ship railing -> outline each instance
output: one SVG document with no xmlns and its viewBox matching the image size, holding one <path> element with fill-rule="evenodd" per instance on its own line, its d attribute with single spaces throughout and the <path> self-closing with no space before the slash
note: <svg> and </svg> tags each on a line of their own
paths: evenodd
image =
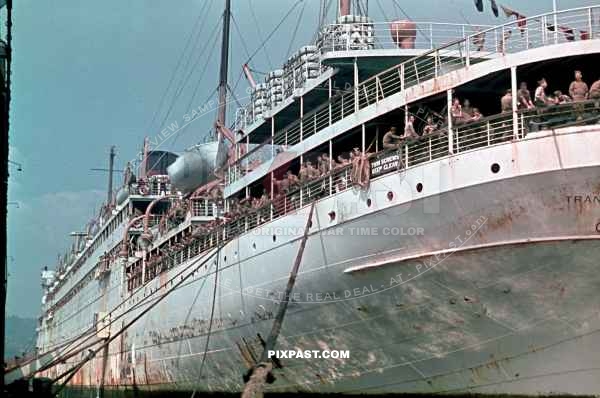
<svg viewBox="0 0 600 398">
<path fill-rule="evenodd" d="M 150 228 L 159 225 L 164 215 L 152 214 L 150 215 L 149 216 L 149 221 L 148 223 Z"/>
<path fill-rule="evenodd" d="M 512 112 L 508 112 L 479 120 L 455 126 L 453 130 L 454 152 L 458 153 L 477 148 L 484 147 L 511 140 L 519 137 L 514 137 L 513 124 L 513 116 Z"/>
<path fill-rule="evenodd" d="M 600 98 L 577 102 L 572 102 L 556 105 L 551 105 L 546 107 L 523 110 L 519 111 L 517 115 L 517 120 L 519 137 L 523 137 L 529 133 L 561 127 L 596 124 L 600 121 Z"/>
<path fill-rule="evenodd" d="M 337 51 L 346 51 L 380 49 L 419 49 L 426 50 L 435 48 L 492 27 L 488 25 L 479 25 L 448 23 L 426 22 L 415 22 L 414 40 L 407 40 L 408 29 L 404 29 L 395 23 L 379 22 L 350 22 L 331 24 L 327 25 L 321 32 L 317 45 L 322 53 Z"/>
<path fill-rule="evenodd" d="M 168 181 L 168 177 L 164 176 L 151 176 L 148 181 L 149 191 L 150 195 L 158 196 L 162 194 L 170 194 L 170 185 Z"/>
<path fill-rule="evenodd" d="M 265 161 L 273 158 L 290 146 L 296 145 L 307 138 L 316 134 L 325 128 L 339 121 L 355 112 L 356 105 L 355 100 L 355 90 L 341 92 L 335 97 L 340 100 L 324 104 L 308 113 L 303 117 L 291 123 L 282 129 L 262 143 L 246 153 L 237 160 L 230 168 L 228 176 L 228 183 L 232 183 L 247 174 L 253 170 Z M 271 148 L 270 156 L 263 157 L 263 149 L 269 145 Z"/>
<path fill-rule="evenodd" d="M 233 183 L 265 161 L 274 158 L 278 152 L 273 148 L 270 157 L 260 159 L 254 156 L 260 148 L 270 144 L 274 148 L 274 144 L 289 146 L 296 144 L 355 112 L 411 87 L 444 75 L 452 71 L 507 54 L 559 43 L 600 38 L 600 6 L 590 6 L 544 14 L 511 22 L 471 34 L 462 39 L 435 49 L 397 65 L 370 78 L 350 90 L 338 93 L 328 102 L 315 109 L 282 129 L 275 132 L 273 136 L 241 157 L 232 165 L 228 178 L 228 183 Z"/>
<path fill-rule="evenodd" d="M 369 92 L 381 89 L 380 97 L 386 97 L 401 90 L 424 82 L 462 67 L 503 55 L 560 43 L 600 38 L 600 22 L 597 18 L 600 6 L 590 6 L 548 13 L 518 20 L 470 34 L 465 38 L 438 48 L 404 62 L 366 80 L 361 85 L 367 86 Z"/>
<path fill-rule="evenodd" d="M 192 217 L 217 217 L 223 214 L 223 206 L 218 204 L 213 200 L 206 198 L 192 198 L 191 201 L 191 213 Z"/>
<path fill-rule="evenodd" d="M 579 125 L 600 124 L 600 99 L 580 102 L 574 102 L 541 108 L 527 109 L 495 115 L 455 126 L 452 131 L 455 144 L 453 154 L 475 150 L 525 138 L 529 134 L 542 130 Z M 338 165 L 334 169 L 315 179 L 310 180 L 275 197 L 268 204 L 257 209 L 251 209 L 220 225 L 198 238 L 198 251 L 203 252 L 217 246 L 217 244 L 253 230 L 258 234 L 264 233 L 273 234 L 271 230 L 261 231 L 256 229 L 262 225 L 306 206 L 316 200 L 326 198 L 354 187 L 351 177 L 353 168 L 352 164 Z M 395 149 L 385 150 L 369 155 L 371 174 L 372 179 L 452 155 L 448 146 L 448 134 L 447 127 L 441 126 L 433 134 L 407 142 Z M 377 162 L 393 156 L 394 164 L 382 171 L 373 172 Z M 168 257 L 168 268 L 175 266 L 178 260 L 185 261 L 190 255 Z M 516 120 L 517 129 L 513 128 Z"/>
</svg>

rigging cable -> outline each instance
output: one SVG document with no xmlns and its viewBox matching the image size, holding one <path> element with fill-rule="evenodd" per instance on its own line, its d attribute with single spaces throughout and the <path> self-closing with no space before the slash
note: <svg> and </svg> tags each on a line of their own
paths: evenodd
<svg viewBox="0 0 600 398">
<path fill-rule="evenodd" d="M 266 43 L 275 33 L 283 23 L 300 3 L 304 1 L 305 0 L 297 0 L 288 11 L 267 37 L 252 54 L 246 62 L 247 63 L 249 63 L 252 59 L 261 49 L 265 47 Z"/>
<path fill-rule="evenodd" d="M 115 334 L 105 340 L 104 344 L 100 347 L 90 351 L 84 360 L 69 371 L 67 371 L 51 381 L 55 383 L 71 371 L 73 372 L 59 387 L 55 394 L 56 396 L 66 385 L 66 384 L 74 374 L 106 346 L 108 345 L 134 324 L 177 288 L 185 282 L 189 277 L 194 275 L 195 271 L 202 267 L 207 262 L 216 254 L 220 252 L 221 247 L 218 247 L 216 251 L 205 260 L 194 270 L 184 277 L 182 276 L 179 282 L 178 282 L 161 296 L 147 308 L 142 311 L 126 324 Z"/>
<path fill-rule="evenodd" d="M 174 81 L 178 71 L 183 61 L 184 56 L 186 51 L 187 51 L 192 40 L 193 34 L 196 30 L 198 25 L 202 25 L 204 28 L 204 22 L 209 13 L 206 7 L 209 4 L 213 5 L 211 0 L 204 3 L 204 7 L 202 8 L 190 33 L 187 40 L 183 50 L 175 67 L 166 88 L 165 89 L 158 106 L 152 117 L 151 121 L 146 129 L 147 131 L 151 129 L 163 105 L 169 91 Z M 201 36 L 202 28 L 198 33 L 197 38 Z M 195 48 L 197 41 L 196 41 L 192 48 Z M 202 24 L 200 23 L 202 20 Z M 191 53 L 190 56 L 191 59 Z"/>
<path fill-rule="evenodd" d="M 193 72 L 195 68 L 200 61 L 210 42 L 216 38 L 216 34 L 220 25 L 220 21 L 216 23 L 210 38 L 205 43 L 205 45 L 199 54 L 193 66 L 185 78 L 183 79 L 182 84 L 179 89 L 176 93 L 166 114 L 159 126 L 163 126 L 165 122 L 170 115 L 173 109 L 175 103 L 181 94 Z"/>
<path fill-rule="evenodd" d="M 248 0 L 248 3 L 251 14 L 252 17 L 257 31 L 259 40 L 263 43 L 264 39 L 260 28 L 260 25 L 257 18 L 252 5 L 254 0 Z M 270 69 L 273 70 L 274 68 L 273 63 L 271 59 L 270 54 L 266 48 L 265 46 L 264 48 L 265 56 L 269 65 Z"/>
<path fill-rule="evenodd" d="M 111 317 L 109 323 L 100 329 L 98 330 L 92 326 L 92 332 L 99 332 L 110 326 L 130 312 L 137 309 L 146 304 L 147 301 L 157 292 L 179 277 L 184 278 L 182 274 L 188 269 L 196 264 L 204 258 L 203 256 L 177 273 L 163 284 L 156 289 L 155 291 L 144 297 L 132 307 L 120 314 L 114 319 Z M 66 353 L 64 352 L 58 355 L 71 357 L 79 353 L 90 345 L 92 346 L 98 343 L 99 341 L 93 343 L 75 352 L 72 351 L 79 348 L 93 336 L 89 336 L 73 347 L 69 348 Z M 63 360 L 63 357 L 59 357 L 39 369 L 34 371 L 32 375 L 47 369 L 55 365 Z M 107 315 L 112 315 L 117 309 L 130 300 L 131 297 L 125 299 L 124 299 L 109 311 Z M 146 284 L 141 286 L 131 293 L 131 296 L 135 295 L 143 289 L 147 288 Z M 198 266 L 192 273 L 198 270 Z M 86 334 L 84 331 L 81 337 Z M 211 258 L 214 254 L 208 257 Z M 200 265 L 204 265 L 204 261 L 203 263 Z"/>
<path fill-rule="evenodd" d="M 186 108 L 186 112 L 190 110 L 193 102 L 196 96 L 197 92 L 201 85 L 201 83 L 207 70 L 209 65 L 215 49 L 218 42 L 218 37 L 214 42 L 204 66 L 197 81 L 191 96 L 188 104 Z M 175 137 L 172 144 L 174 146 L 178 138 L 183 132 L 183 128 Z M 209 97 L 217 90 L 216 88 L 210 92 Z M 189 126 L 189 122 L 186 126 Z M 206 102 L 202 103 L 203 104 Z"/>
<path fill-rule="evenodd" d="M 316 42 L 318 40 L 319 34 L 324 24 L 325 25 L 326 24 L 326 20 L 330 10 L 332 2 L 332 0 L 322 0 L 323 2 L 322 4 L 323 8 L 322 8 L 318 26 L 317 27 L 313 36 L 312 42 Z"/>
<path fill-rule="evenodd" d="M 218 42 L 218 38 L 216 35 L 219 25 L 218 23 L 213 31 L 211 39 L 213 39 L 213 45 L 204 65 L 191 97 L 186 112 L 190 109 L 191 105 L 206 71 L 210 63 L 210 60 Z M 207 44 L 211 43 L 209 39 L 203 49 L 201 55 L 199 55 L 193 67 L 190 71 L 179 91 L 176 95 L 171 104 L 168 112 L 163 119 L 161 126 L 163 125 L 170 114 L 178 97 L 182 94 L 187 82 L 191 76 L 195 68 L 200 60 L 200 56 L 205 52 Z M 166 151 L 154 162 L 150 169 L 154 168 L 166 155 Z M 174 143 L 177 139 L 182 132 L 181 129 L 176 131 L 180 133 L 175 135 Z M 189 122 L 186 126 L 189 126 Z"/>
<path fill-rule="evenodd" d="M 199 379 L 201 378 L 204 369 L 206 357 L 208 350 L 213 323 L 218 283 L 219 263 L 219 257 L 220 247 L 217 251 L 217 255 L 215 273 L 215 280 L 214 285 L 212 302 L 211 311 L 208 329 L 202 358 L 199 371 L 198 378 Z M 194 389 L 192 396 L 194 396 L 196 392 L 196 389 Z"/>
<path fill-rule="evenodd" d="M 249 51 L 240 29 L 238 25 L 234 15 L 232 14 L 231 13 L 231 18 L 233 22 L 234 27 L 236 31 L 236 32 L 240 38 L 240 42 L 241 42 L 247 57 L 250 58 L 250 56 Z"/>
<path fill-rule="evenodd" d="M 298 31 L 306 5 L 304 2 L 300 12 L 298 20 L 294 29 L 293 34 L 288 47 L 286 54 L 286 59 L 288 59 Z"/>
</svg>

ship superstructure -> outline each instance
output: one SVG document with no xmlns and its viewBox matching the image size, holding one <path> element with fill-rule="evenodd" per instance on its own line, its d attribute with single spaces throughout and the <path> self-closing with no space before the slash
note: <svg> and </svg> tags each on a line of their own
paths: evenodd
<svg viewBox="0 0 600 398">
<path fill-rule="evenodd" d="M 322 29 L 315 44 L 303 47 L 253 89 L 250 103 L 236 112 L 234 127 L 226 129 L 224 113 L 218 112 L 218 141 L 193 147 L 181 155 L 146 150 L 140 175 L 127 174 L 116 200 L 76 238 L 72 251 L 62 256 L 56 271 L 43 272 L 44 302 L 38 333 L 38 358 L 19 369 L 25 373 L 33 369 L 50 378 L 68 382 L 69 393 L 99 390 L 120 394 L 126 391 L 241 392 L 245 376 L 257 365 L 278 312 L 298 248 L 306 244 L 277 347 L 292 350 L 350 350 L 350 359 L 277 360 L 267 391 L 306 392 L 426 393 L 457 392 L 544 394 L 557 393 L 592 394 L 600 392 L 600 366 L 594 348 L 600 341 L 600 273 L 600 98 L 590 92 L 587 98 L 570 102 L 521 106 L 520 82 L 535 84 L 543 79 L 566 92 L 575 69 L 591 80 L 600 57 L 600 5 L 542 14 L 495 27 L 397 21 L 380 25 L 341 2 L 339 19 Z M 406 132 L 409 124 L 422 133 L 390 148 L 383 137 L 393 127 Z M 473 104 L 468 120 L 457 113 L 456 98 L 466 113 L 465 98 Z M 559 30 L 559 26 L 588 33 L 576 38 Z M 307 175 L 308 163 L 316 164 L 317 175 Z"/>
</svg>

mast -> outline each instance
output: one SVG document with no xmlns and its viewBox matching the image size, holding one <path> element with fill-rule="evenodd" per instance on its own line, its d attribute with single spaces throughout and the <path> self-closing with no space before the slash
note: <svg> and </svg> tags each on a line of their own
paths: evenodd
<svg viewBox="0 0 600 398">
<path fill-rule="evenodd" d="M 6 223 L 7 219 L 8 167 L 9 149 L 8 145 L 9 139 L 9 113 L 11 94 L 12 40 L 12 0 L 6 0 L 7 20 L 6 19 L 7 34 L 7 41 L 5 49 L 6 53 L 6 59 L 0 61 L 5 62 L 5 76 L 0 76 L 0 90 L 4 95 L 0 96 L 0 134 L 2 157 L 0 169 L 0 175 L 2 188 L 0 194 L 0 208 L 1 216 L 5 226 L 0 229 L 0 242 L 1 248 L 0 252 L 4 252 L 4 262 L 0 268 L 0 277 L 2 284 L 0 291 L 0 306 L 1 310 L 0 319 L 0 356 L 4 361 L 5 355 L 5 318 L 6 310 L 7 266 L 7 236 Z M 0 386 L 4 392 L 4 376 L 0 382 Z"/>
<path fill-rule="evenodd" d="M 217 125 L 226 126 L 226 104 L 228 85 L 228 72 L 229 50 L 230 23 L 231 15 L 230 0 L 225 0 L 225 10 L 223 16 L 222 49 L 221 50 L 220 78 L 219 87 L 219 106 L 217 120 Z M 219 140 L 221 137 L 221 133 L 219 128 Z"/>
<path fill-rule="evenodd" d="M 340 16 L 350 15 L 351 5 L 350 0 L 339 0 L 339 4 Z"/>
<path fill-rule="evenodd" d="M 110 150 L 109 165 L 108 189 L 107 198 L 107 202 L 109 206 L 112 205 L 113 201 L 113 178 L 114 166 L 115 150 L 115 146 L 111 146 Z"/>
</svg>

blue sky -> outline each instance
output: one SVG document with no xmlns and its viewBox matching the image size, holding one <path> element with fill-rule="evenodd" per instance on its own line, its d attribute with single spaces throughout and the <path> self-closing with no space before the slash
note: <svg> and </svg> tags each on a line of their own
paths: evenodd
<svg viewBox="0 0 600 398">
<path fill-rule="evenodd" d="M 78 0 L 14 1 L 13 97 L 11 106 L 10 159 L 24 165 L 22 173 L 12 167 L 9 183 L 9 201 L 19 201 L 20 207 L 9 206 L 8 272 L 9 276 L 7 314 L 34 316 L 38 315 L 41 296 L 39 272 L 44 265 L 53 266 L 57 255 L 71 245 L 67 233 L 81 228 L 97 211 L 105 196 L 106 174 L 89 172 L 89 168 L 106 167 L 109 146 L 118 146 L 117 167 L 121 167 L 139 151 L 144 136 L 155 136 L 166 124 L 182 123 L 183 115 L 192 108 L 202 105 L 217 86 L 220 41 L 209 58 L 213 42 L 210 35 L 214 30 L 223 8 L 224 0 L 106 0 L 100 1 Z M 242 65 L 248 58 L 245 46 L 251 54 L 297 0 L 232 0 L 233 14 L 237 25 L 232 25 L 231 41 L 230 80 L 232 86 L 238 81 Z M 255 70 L 264 71 L 280 67 L 286 58 L 295 27 L 303 6 L 302 21 L 290 51 L 310 43 L 317 28 L 319 0 L 304 0 L 266 45 L 269 56 L 260 50 L 250 63 Z M 413 20 L 463 23 L 500 24 L 507 20 L 492 17 L 487 0 L 485 14 L 477 13 L 472 0 L 396 0 Z M 214 121 L 212 113 L 199 119 L 165 143 L 163 148 L 179 151 L 203 138 Z M 499 1 L 528 15 L 549 11 L 552 6 L 551 0 Z M 390 0 L 379 0 L 388 20 L 401 16 Z M 559 0 L 559 9 L 593 4 L 593 1 Z M 376 0 L 370 0 L 371 15 L 375 20 L 384 21 Z M 192 38 L 178 70 L 174 70 L 195 25 Z M 235 90 L 243 98 L 247 84 L 242 77 Z M 179 98 L 174 99 L 174 87 L 183 86 Z M 160 108 L 159 104 L 167 87 L 171 88 Z M 250 1 L 258 22 L 251 16 Z M 172 75 L 174 84 L 168 86 Z"/>
</svg>

